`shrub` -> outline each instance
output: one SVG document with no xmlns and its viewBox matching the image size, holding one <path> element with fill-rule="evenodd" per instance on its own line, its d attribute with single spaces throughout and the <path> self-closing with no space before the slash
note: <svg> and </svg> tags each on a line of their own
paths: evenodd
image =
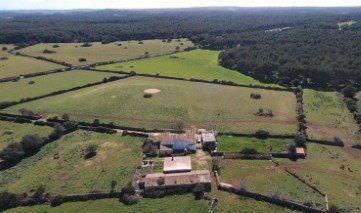
<svg viewBox="0 0 361 213">
<path fill-rule="evenodd" d="M 10 144 L 0 152 L 0 159 L 1 159 L 7 162 L 16 162 L 22 159 L 22 158 L 25 154 L 25 153 L 21 144 L 19 143 L 12 143 Z"/>
<path fill-rule="evenodd" d="M 66 129 L 64 128 L 65 127 L 59 124 L 55 124 L 54 128 L 52 132 L 49 136 L 49 140 L 53 141 L 54 140 L 58 139 L 65 133 Z"/>
<path fill-rule="evenodd" d="M 43 51 L 44 54 L 49 54 L 56 53 L 56 51 L 45 49 Z"/>
<path fill-rule="evenodd" d="M 346 87 L 341 90 L 341 94 L 342 93 L 344 97 L 349 98 L 353 98 L 355 94 L 357 91 L 357 89 L 351 85 L 347 85 Z"/>
<path fill-rule="evenodd" d="M 79 62 L 86 62 L 88 60 L 85 58 L 79 58 Z"/>
<path fill-rule="evenodd" d="M 329 210 L 328 209 L 327 213 L 341 213 L 341 209 L 340 211 L 339 207 L 335 206 L 336 205 L 331 204 Z"/>
<path fill-rule="evenodd" d="M 243 154 L 258 154 L 258 151 L 256 149 L 252 148 L 245 148 L 241 150 L 240 153 Z"/>
<path fill-rule="evenodd" d="M 135 196 L 127 195 L 129 194 L 125 194 L 121 196 L 120 201 L 126 205 L 133 205 L 138 203 L 138 198 Z"/>
<path fill-rule="evenodd" d="M 10 193 L 7 191 L 3 191 L 1 192 L 0 193 L 0 211 L 4 211 L 4 210 L 12 208 L 17 206 L 17 201 L 16 194 Z"/>
<path fill-rule="evenodd" d="M 307 140 L 305 135 L 303 134 L 299 134 L 295 135 L 295 143 L 297 147 L 302 147 L 306 148 L 306 144 Z"/>
<path fill-rule="evenodd" d="M 64 120 L 68 120 L 66 121 L 70 120 L 70 119 L 69 115 L 65 113 L 66 114 L 64 114 L 60 117 Z"/>
<path fill-rule="evenodd" d="M 8 60 L 8 57 L 1 57 L 0 60 Z"/>
<path fill-rule="evenodd" d="M 35 81 L 29 81 L 28 83 L 29 85 L 34 84 L 35 84 Z"/>
<path fill-rule="evenodd" d="M 18 111 L 22 114 L 20 115 L 29 116 L 35 116 L 35 113 L 33 111 L 25 109 L 26 108 L 23 108 Z"/>
<path fill-rule="evenodd" d="M 84 43 L 79 47 L 91 47 L 93 45 L 90 43 L 86 42 Z"/>
<path fill-rule="evenodd" d="M 56 44 L 51 47 L 55 48 L 59 48 L 60 46 Z"/>
<path fill-rule="evenodd" d="M 63 202 L 64 204 L 65 199 L 64 196 L 60 195 L 58 195 L 54 197 L 51 201 L 51 206 L 54 207 L 61 205 Z"/>
<path fill-rule="evenodd" d="M 67 121 L 62 124 L 66 131 L 67 132 L 69 132 L 74 131 L 78 129 L 78 123 L 76 122 L 71 121 Z"/>
<path fill-rule="evenodd" d="M 45 192 L 46 188 L 46 186 L 44 185 L 39 185 L 37 189 L 36 189 L 34 193 L 31 197 L 34 198 L 41 198 Z"/>
<path fill-rule="evenodd" d="M 86 148 L 84 158 L 87 159 L 92 157 L 96 155 L 97 154 L 97 150 L 98 146 L 95 144 L 89 144 Z"/>
<path fill-rule="evenodd" d="M 269 132 L 264 130 L 258 130 L 255 134 L 256 137 L 260 139 L 265 139 L 269 137 Z"/>
<path fill-rule="evenodd" d="M 193 189 L 192 191 L 194 195 L 196 200 L 202 199 L 204 195 L 204 187 L 203 185 L 198 183 Z"/>
<path fill-rule="evenodd" d="M 6 47 L 2 47 L 2 51 L 7 51 L 9 49 Z"/>
<path fill-rule="evenodd" d="M 143 153 L 146 154 L 157 155 L 158 148 L 154 143 L 153 141 L 149 139 L 145 139 L 143 142 L 142 149 L 143 149 Z"/>
<path fill-rule="evenodd" d="M 131 182 L 129 183 L 125 186 L 121 188 L 121 192 L 124 194 L 133 195 L 135 194 L 135 189 L 132 185 Z"/>
<path fill-rule="evenodd" d="M 259 99 L 261 99 L 261 95 L 257 93 L 251 93 L 250 96 L 250 98 L 258 100 Z"/>
<path fill-rule="evenodd" d="M 40 138 L 39 135 L 35 134 L 29 134 L 31 135 L 27 135 L 22 138 L 20 143 L 21 143 L 22 146 L 25 153 L 27 154 L 34 153 L 38 152 L 43 145 L 44 141 L 43 138 Z"/>
<path fill-rule="evenodd" d="M 149 93 L 144 93 L 143 97 L 146 98 L 151 98 L 153 95 Z"/>
</svg>

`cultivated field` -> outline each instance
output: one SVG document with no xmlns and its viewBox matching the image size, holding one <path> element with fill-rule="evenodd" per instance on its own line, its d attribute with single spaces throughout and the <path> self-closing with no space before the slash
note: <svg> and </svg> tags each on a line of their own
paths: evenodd
<svg viewBox="0 0 361 213">
<path fill-rule="evenodd" d="M 73 70 L 71 71 L 29 78 L 25 78 L 21 79 L 16 82 L 8 82 L 0 84 L 0 102 L 11 101 L 18 101 L 23 98 L 34 97 L 47 94 L 53 92 L 60 90 L 69 89 L 78 86 L 84 85 L 90 83 L 101 81 L 107 77 L 113 76 L 118 74 L 93 72 L 80 70 Z M 28 83 L 30 82 L 35 82 L 32 84 Z"/>
<path fill-rule="evenodd" d="M 35 155 L 25 159 L 15 166 L 9 169 L 0 172 L 0 190 L 8 190 L 15 193 L 21 193 L 26 192 L 30 194 L 32 190 L 43 184 L 46 184 L 46 192 L 56 195 L 78 194 L 87 193 L 97 190 L 107 192 L 111 190 L 111 181 L 117 181 L 116 190 L 128 183 L 133 177 L 136 166 L 140 163 L 142 158 L 141 149 L 142 139 L 131 137 L 123 137 L 119 135 L 111 135 L 95 133 L 84 131 L 78 131 L 65 136 L 60 139 L 45 146 Z M 97 155 L 87 160 L 84 157 L 84 151 L 89 144 L 94 144 L 98 145 Z M 54 159 L 55 153 L 59 153 L 59 159 Z"/>
<path fill-rule="evenodd" d="M 324 139 L 331 140 L 335 137 L 338 137 L 344 140 L 347 144 L 351 144 L 353 140 L 357 139 L 356 136 L 357 130 L 357 126 L 354 121 L 352 115 L 347 108 L 345 104 L 342 100 L 341 94 L 334 92 L 323 92 L 307 89 L 304 92 L 304 108 L 307 122 L 308 130 L 308 134 L 310 138 L 319 139 Z"/>
<path fill-rule="evenodd" d="M 4 46 L 5 47 L 9 50 L 13 48 L 15 46 L 11 45 L 2 45 L 0 44 L 0 58 L 4 58 L 0 61 L 0 78 L 3 78 L 15 76 L 26 74 L 43 71 L 64 68 L 63 66 L 31 58 L 19 56 L 16 56 L 7 52 L 8 51 L 3 51 L 1 50 Z M 3 59 L 6 58 L 8 59 Z"/>
<path fill-rule="evenodd" d="M 142 45 L 139 41 L 122 41 L 106 44 L 102 44 L 99 42 L 93 42 L 91 47 L 81 47 L 82 43 L 59 43 L 57 44 L 53 43 L 39 44 L 22 49 L 19 51 L 22 53 L 34 56 L 41 56 L 66 62 L 75 65 L 89 64 L 103 61 L 122 60 L 130 59 L 141 56 L 144 56 L 147 51 L 151 55 L 172 52 L 174 52 L 178 46 L 180 51 L 188 47 L 194 46 L 191 42 L 185 39 L 180 39 L 180 41 L 174 40 L 171 42 L 162 42 L 162 40 L 144 40 Z M 56 52 L 54 53 L 42 53 L 46 49 Z M 86 58 L 86 62 L 79 62 L 79 58 Z M 60 47 L 54 48 L 53 46 L 57 45 Z"/>
<path fill-rule="evenodd" d="M 253 148 L 257 150 L 257 151 L 261 153 L 278 152 L 283 152 L 287 151 L 287 144 L 292 144 L 294 140 L 286 139 L 287 140 L 279 139 L 265 139 L 263 140 L 255 138 L 237 137 L 221 136 L 216 138 L 218 142 L 217 147 L 218 151 L 231 152 L 236 152 L 240 151 L 245 148 Z"/>
<path fill-rule="evenodd" d="M 0 151 L 4 148 L 9 144 L 13 142 L 20 142 L 21 138 L 26 135 L 29 134 L 37 134 L 40 136 L 45 136 L 49 135 L 52 131 L 53 129 L 49 127 L 43 126 L 45 127 L 37 126 L 36 126 L 32 124 L 20 124 L 3 121 L 0 121 Z"/>
<path fill-rule="evenodd" d="M 107 70 L 133 71 L 145 74 L 156 74 L 175 77 L 179 77 L 188 79 L 193 78 L 212 81 L 215 79 L 227 81 L 231 81 L 237 83 L 249 85 L 249 84 L 256 85 L 274 86 L 279 87 L 279 85 L 271 84 L 264 84 L 250 77 L 229 69 L 219 66 L 217 62 L 220 51 L 203 50 L 199 49 L 192 51 L 179 53 L 158 57 L 120 63 L 110 64 L 111 65 L 98 66 L 97 69 Z"/>
<path fill-rule="evenodd" d="M 7 111 L 16 112 L 23 107 L 47 115 L 51 115 L 67 113 L 74 119 L 92 121 L 97 118 L 104 122 L 114 121 L 119 124 L 139 127 L 160 128 L 169 128 L 173 123 L 182 122 L 189 128 L 201 127 L 215 129 L 221 131 L 247 132 L 252 133 L 260 129 L 267 130 L 273 133 L 295 133 L 296 129 L 295 100 L 294 94 L 290 92 L 282 92 L 258 89 L 233 87 L 200 83 L 139 77 L 134 77 L 102 85 L 36 101 L 18 105 L 7 109 Z M 259 108 L 266 108 L 273 109 L 274 118 L 259 117 L 255 115 Z M 150 88 L 156 88 L 161 91 L 150 98 L 143 98 L 143 91 Z M 249 94 L 254 92 L 261 94 L 262 98 L 258 100 L 251 99 Z"/>
<path fill-rule="evenodd" d="M 351 21 L 343 22 L 341 22 L 337 23 L 337 24 L 339 28 L 339 30 L 342 30 L 342 27 L 345 26 L 350 26 L 358 22 L 352 20 Z"/>
</svg>

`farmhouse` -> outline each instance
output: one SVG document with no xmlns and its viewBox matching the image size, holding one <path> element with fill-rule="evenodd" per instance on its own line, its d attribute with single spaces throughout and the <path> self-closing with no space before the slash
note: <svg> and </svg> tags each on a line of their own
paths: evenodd
<svg viewBox="0 0 361 213">
<path fill-rule="evenodd" d="M 159 149 L 159 156 L 169 156 L 173 154 L 187 154 L 188 152 L 193 153 L 197 152 L 196 151 L 196 145 L 195 134 L 188 132 L 189 133 L 181 134 L 165 133 L 150 137 L 152 141 L 153 140 L 155 145 L 157 145 Z"/>
<path fill-rule="evenodd" d="M 198 133 L 200 136 L 201 141 L 203 150 L 209 150 L 211 151 L 216 149 L 216 138 L 215 134 L 213 130 L 208 130 L 200 129 L 199 128 Z"/>
</svg>

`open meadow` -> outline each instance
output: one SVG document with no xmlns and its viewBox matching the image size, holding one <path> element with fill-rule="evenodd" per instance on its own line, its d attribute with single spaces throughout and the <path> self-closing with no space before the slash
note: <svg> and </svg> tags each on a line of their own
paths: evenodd
<svg viewBox="0 0 361 213">
<path fill-rule="evenodd" d="M 4 148 L 9 144 L 13 142 L 19 142 L 23 136 L 27 135 L 28 134 L 38 134 L 40 137 L 49 135 L 52 131 L 53 129 L 49 127 L 43 126 L 36 126 L 32 124 L 20 124 L 4 121 L 0 121 L 0 151 Z"/>
<path fill-rule="evenodd" d="M 308 132 L 308 136 L 313 139 L 320 139 L 333 140 L 334 137 L 338 137 L 344 140 L 347 146 L 348 145 L 352 144 L 354 140 L 357 140 L 357 126 L 351 114 L 342 100 L 341 94 L 336 92 L 324 92 L 306 89 L 304 91 L 304 108 L 307 122 Z"/>
<path fill-rule="evenodd" d="M 64 68 L 63 66 L 44 61 L 38 60 L 31 58 L 19 56 L 14 55 L 7 52 L 9 50 L 13 48 L 15 46 L 11 45 L 4 45 L 0 44 L 0 79 L 3 78 L 16 76 L 21 75 L 38 72 L 56 69 Z M 7 50 L 5 51 L 1 50 L 4 46 Z"/>
<path fill-rule="evenodd" d="M 133 71 L 144 74 L 157 74 L 167 76 L 184 78 L 188 79 L 193 78 L 213 81 L 214 79 L 226 81 L 231 81 L 237 83 L 249 85 L 248 84 L 279 87 L 281 86 L 274 84 L 264 84 L 250 77 L 233 70 L 228 69 L 218 65 L 218 56 L 221 51 L 203 50 L 199 49 L 197 50 L 189 51 L 163 56 L 119 63 L 100 66 L 95 68 L 103 70 L 126 71 L 128 72 Z"/>
<path fill-rule="evenodd" d="M 146 55 L 147 52 L 149 56 L 165 53 L 175 52 L 177 47 L 181 51 L 188 47 L 193 47 L 192 43 L 186 39 L 182 39 L 178 40 L 173 40 L 170 42 L 162 42 L 162 40 L 126 41 L 120 41 L 106 44 L 102 44 L 99 42 L 88 43 L 92 45 L 88 47 L 82 47 L 83 43 L 42 43 L 19 50 L 21 53 L 33 56 L 42 56 L 47 58 L 69 63 L 73 65 L 82 65 L 105 61 L 120 60 L 126 60 Z M 45 48 L 46 50 L 55 51 L 52 53 L 44 53 Z M 86 58 L 85 62 L 79 62 L 79 58 Z"/>
<path fill-rule="evenodd" d="M 11 101 L 19 101 L 23 98 L 29 98 L 47 94 L 57 91 L 61 90 L 68 89 L 78 86 L 87 85 L 85 84 L 101 81 L 105 78 L 116 75 L 118 74 L 93 72 L 81 70 L 73 70 L 64 72 L 47 75 L 40 76 L 20 79 L 15 82 L 6 82 L 0 84 L 0 102 Z"/>
<path fill-rule="evenodd" d="M 293 139 L 262 139 L 242 137 L 241 137 L 219 136 L 221 137 L 217 137 L 217 150 L 221 152 L 236 152 L 240 151 L 245 148 L 252 148 L 256 150 L 261 153 L 278 152 L 286 152 L 287 150 L 287 145 L 293 143 Z"/>
<path fill-rule="evenodd" d="M 0 172 L 0 190 L 7 190 L 16 193 L 22 193 L 26 192 L 30 194 L 34 189 L 43 184 L 46 186 L 46 192 L 55 195 L 59 194 L 63 195 L 89 193 L 93 191 L 98 191 L 109 192 L 111 189 L 111 181 L 117 181 L 116 189 L 118 190 L 132 180 L 136 166 L 140 164 L 142 158 L 141 149 L 142 139 L 131 137 L 123 137 L 119 134 L 113 135 L 102 134 L 79 130 L 64 136 L 61 139 L 46 145 L 35 155 L 25 159 L 15 166 L 9 169 Z M 86 159 L 84 157 L 85 149 L 90 144 L 94 144 L 98 146 L 97 152 L 96 156 Z M 54 158 L 54 154 L 58 154 L 59 158 Z"/>
<path fill-rule="evenodd" d="M 223 131 L 245 132 L 252 133 L 260 129 L 266 130 L 272 133 L 295 133 L 296 129 L 295 97 L 292 92 L 275 91 L 259 89 L 234 87 L 191 82 L 139 77 L 134 77 L 118 81 L 56 96 L 22 104 L 5 109 L 10 112 L 17 112 L 22 107 L 46 115 L 61 115 L 68 112 L 70 119 L 92 121 L 97 117 L 102 122 L 114 122 L 118 124 L 137 127 L 160 128 L 169 128 L 175 123 L 183 122 L 186 128 L 208 128 Z M 274 117 L 262 117 L 254 115 L 261 107 L 273 110 Z M 158 94 L 153 94 L 151 98 L 143 98 L 144 90 L 152 88 L 160 90 Z M 251 93 L 258 93 L 263 97 L 258 100 L 249 98 Z"/>
</svg>

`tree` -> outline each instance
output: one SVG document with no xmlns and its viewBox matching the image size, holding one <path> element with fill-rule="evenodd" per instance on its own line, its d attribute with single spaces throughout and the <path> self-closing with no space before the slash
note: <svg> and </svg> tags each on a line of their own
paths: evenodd
<svg viewBox="0 0 361 213">
<path fill-rule="evenodd" d="M 70 119 L 69 115 L 65 113 L 66 114 L 64 114 L 60 117 L 64 120 L 65 120 L 69 121 Z"/>
<path fill-rule="evenodd" d="M 342 89 L 341 92 L 342 93 L 344 97 L 349 98 L 353 98 L 357 91 L 357 89 L 355 87 L 351 85 L 348 85 Z"/>
<path fill-rule="evenodd" d="M 10 193 L 7 191 L 3 191 L 1 192 L 0 193 L 0 211 L 4 211 L 4 210 L 12 208 L 16 206 L 17 202 L 16 194 Z"/>
<path fill-rule="evenodd" d="M 302 147 L 306 148 L 306 144 L 307 140 L 304 134 L 296 134 L 295 137 L 294 141 L 295 140 L 296 147 Z"/>
<path fill-rule="evenodd" d="M 192 191 L 194 195 L 196 200 L 198 200 L 202 198 L 203 198 L 204 194 L 204 187 L 203 185 L 198 183 L 193 189 Z"/>
<path fill-rule="evenodd" d="M 87 159 L 92 157 L 96 155 L 97 154 L 97 150 L 98 146 L 95 144 L 90 144 L 86 147 L 85 154 L 84 158 Z"/>
<path fill-rule="evenodd" d="M 54 128 L 52 132 L 49 136 L 49 140 L 53 141 L 54 140 L 58 139 L 65 133 L 66 129 L 60 124 L 54 124 L 56 125 L 52 128 Z"/>
<path fill-rule="evenodd" d="M 20 142 L 22 146 L 24 151 L 26 154 L 35 153 L 41 148 L 44 143 L 44 141 L 43 139 L 38 136 L 40 135 L 34 134 L 30 134 L 32 135 L 27 135 L 22 138 L 21 142 Z"/>
<path fill-rule="evenodd" d="M 20 160 L 25 154 L 25 153 L 21 144 L 19 143 L 12 143 L 10 144 L 0 152 L 0 158 L 5 161 L 8 162 L 16 162 Z"/>
<path fill-rule="evenodd" d="M 92 123 L 93 126 L 98 126 L 100 123 L 99 119 L 94 119 L 94 121 Z"/>
<path fill-rule="evenodd" d="M 78 129 L 78 123 L 76 122 L 71 121 L 67 121 L 62 124 L 63 126 L 66 130 L 66 132 L 69 132 L 74 131 Z"/>
</svg>

